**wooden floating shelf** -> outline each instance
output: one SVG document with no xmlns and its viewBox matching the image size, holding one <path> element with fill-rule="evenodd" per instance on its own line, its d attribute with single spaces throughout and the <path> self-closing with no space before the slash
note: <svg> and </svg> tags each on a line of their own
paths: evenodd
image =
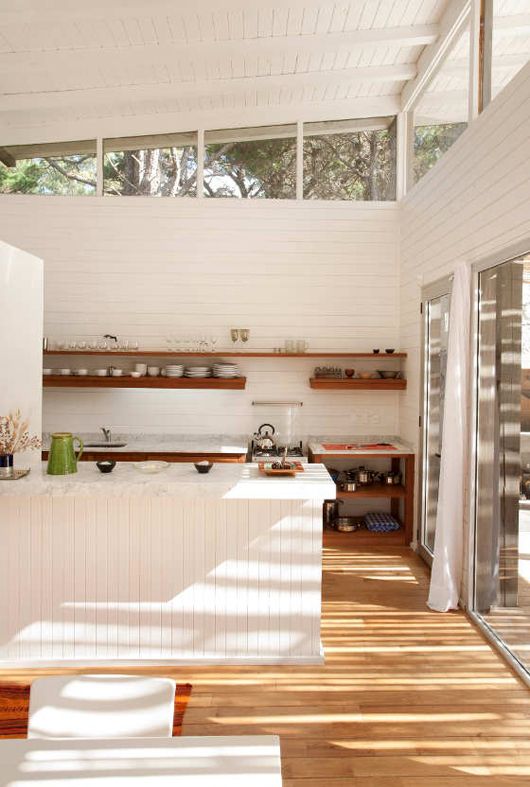
<svg viewBox="0 0 530 787">
<path fill-rule="evenodd" d="M 353 492 L 344 491 L 337 488 L 336 495 L 338 499 L 375 498 L 404 498 L 406 494 L 406 488 L 402 485 L 373 484 L 361 487 Z"/>
<path fill-rule="evenodd" d="M 43 355 L 93 356 L 118 356 L 135 358 L 150 357 L 166 357 L 170 358 L 193 357 L 205 357 L 276 358 L 341 358 L 378 359 L 407 358 L 407 353 L 394 353 L 390 354 L 384 353 L 332 352 L 318 351 L 320 352 L 289 353 L 285 352 L 277 353 L 265 351 L 234 351 L 196 352 L 182 352 L 158 350 L 69 350 L 45 350 Z"/>
<path fill-rule="evenodd" d="M 320 377 L 316 378 L 310 378 L 310 387 L 314 389 L 335 390 L 405 390 L 408 382 L 404 379 L 363 379 L 341 378 L 331 378 Z"/>
<path fill-rule="evenodd" d="M 175 389 L 204 389 L 243 390 L 246 386 L 246 377 L 241 377 L 230 379 L 212 378 L 189 378 L 147 377 L 133 378 L 129 376 L 115 377 L 108 376 L 50 375 L 44 375 L 43 380 L 43 387 L 92 388 L 119 388 L 123 389 L 142 388 Z"/>
</svg>

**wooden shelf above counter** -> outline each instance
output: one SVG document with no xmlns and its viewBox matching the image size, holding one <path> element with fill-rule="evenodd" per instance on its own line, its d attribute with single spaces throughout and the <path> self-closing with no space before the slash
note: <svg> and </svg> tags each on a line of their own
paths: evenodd
<svg viewBox="0 0 530 787">
<path fill-rule="evenodd" d="M 75 350 L 49 350 L 44 350 L 44 355 L 71 356 L 117 356 L 134 358 L 153 357 L 169 358 L 198 357 L 281 358 L 339 358 L 380 359 L 407 358 L 407 353 L 381 353 L 377 354 L 357 352 L 329 352 L 323 351 L 315 352 L 293 353 L 282 352 L 278 353 L 267 351 L 234 351 L 230 350 L 210 352 L 183 352 L 160 350 Z"/>
<path fill-rule="evenodd" d="M 224 379 L 211 377 L 207 378 L 186 378 L 150 377 L 146 376 L 137 378 L 124 375 L 119 377 L 86 375 L 43 375 L 43 387 L 92 388 L 112 388 L 131 389 L 135 388 L 168 389 L 200 389 L 243 390 L 246 386 L 246 377 L 241 377 L 230 379 Z"/>
<path fill-rule="evenodd" d="M 329 390 L 370 390 L 374 391 L 379 390 L 405 390 L 408 382 L 404 379 L 366 379 L 350 378 L 314 377 L 310 379 L 310 387 L 314 389 Z"/>
</svg>

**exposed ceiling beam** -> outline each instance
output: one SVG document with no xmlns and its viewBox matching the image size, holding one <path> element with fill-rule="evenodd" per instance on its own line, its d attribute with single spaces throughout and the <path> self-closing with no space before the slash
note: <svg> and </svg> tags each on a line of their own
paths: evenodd
<svg viewBox="0 0 530 787">
<path fill-rule="evenodd" d="M 402 111 L 410 111 L 419 97 L 435 74 L 437 69 L 463 30 L 470 13 L 470 0 L 449 0 L 448 6 L 440 22 L 440 29 L 439 36 L 436 42 L 425 49 L 417 63 L 418 71 L 417 76 L 406 84 L 402 92 Z"/>
<path fill-rule="evenodd" d="M 38 116 L 29 111 L 28 117 L 31 121 L 31 126 L 21 118 L 18 123 L 9 125 L 0 117 L 0 143 L 5 146 L 74 140 L 85 140 L 98 137 L 106 138 L 169 133 L 199 129 L 224 129 L 290 123 L 300 119 L 310 122 L 391 116 L 399 112 L 399 94 L 387 96 L 317 102 L 293 102 L 286 104 L 271 104 L 249 108 L 245 106 L 235 109 L 197 110 L 185 113 L 177 112 L 129 116 L 111 115 L 65 121 L 54 117 L 52 112 L 49 120 L 42 119 L 38 126 Z"/>
<path fill-rule="evenodd" d="M 526 34 L 530 29 L 530 14 L 521 13 L 512 15 L 494 17 L 493 26 L 495 33 L 505 33 L 510 35 L 519 34 Z"/>
<path fill-rule="evenodd" d="M 516 68 L 521 68 L 527 63 L 530 58 L 529 54 L 525 53 L 517 53 L 515 54 L 505 54 L 494 57 L 493 66 L 494 70 L 505 68 L 511 69 Z M 443 66 L 443 74 L 450 75 L 456 74 L 461 75 L 468 72 L 469 66 L 469 61 L 467 57 L 447 60 Z"/>
<path fill-rule="evenodd" d="M 188 0 L 89 0 L 12 0 L 3 4 L 0 13 L 0 26 L 36 23 L 62 22 L 73 19 L 111 19 L 131 17 L 150 17 L 156 15 L 183 15 L 237 12 L 271 12 L 280 8 L 282 4 L 281 0 L 195 0 L 191 6 Z M 332 9 L 339 18 L 347 17 L 349 6 L 354 4 L 352 0 L 289 0 L 289 8 L 296 11 Z M 364 5 L 377 7 L 386 2 L 390 10 L 396 0 L 364 0 Z"/>
<path fill-rule="evenodd" d="M 0 147 L 0 160 L 4 165 L 8 167 L 12 167 L 16 166 L 16 158 L 8 151 L 4 148 Z"/>
<path fill-rule="evenodd" d="M 18 93 L 2 93 L 0 107 L 2 113 L 21 110 L 56 109 L 77 106 L 92 106 L 102 104 L 122 104 L 146 101 L 171 100 L 216 96 L 223 94 L 231 96 L 246 94 L 250 91 L 271 90 L 285 91 L 302 88 L 329 88 L 363 82 L 398 82 L 412 79 L 416 73 L 416 64 L 373 66 L 335 70 L 208 80 L 124 85 L 120 86 L 85 88 L 57 91 Z"/>
<path fill-rule="evenodd" d="M 393 27 L 309 35 L 295 35 L 251 38 L 235 40 L 176 42 L 169 44 L 148 43 L 139 45 L 116 47 L 89 47 L 40 51 L 20 49 L 14 52 L 0 52 L 0 74 L 16 73 L 23 69 L 25 75 L 56 69 L 69 69 L 72 65 L 77 69 L 89 69 L 97 65 L 100 70 L 119 62 L 120 68 L 158 65 L 162 65 L 173 62 L 180 57 L 186 58 L 188 62 L 200 59 L 202 65 L 214 64 L 223 58 L 254 57 L 273 57 L 292 52 L 303 55 L 334 53 L 343 48 L 352 53 L 363 46 L 380 44 L 397 48 L 429 45 L 437 39 L 438 25 L 419 25 L 408 27 Z"/>
</svg>

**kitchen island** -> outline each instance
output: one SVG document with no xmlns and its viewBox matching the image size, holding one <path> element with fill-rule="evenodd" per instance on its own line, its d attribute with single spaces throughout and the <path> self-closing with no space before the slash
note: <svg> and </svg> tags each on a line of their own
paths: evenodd
<svg viewBox="0 0 530 787">
<path fill-rule="evenodd" d="M 320 640 L 322 501 L 335 496 L 335 487 L 323 465 L 312 464 L 294 478 L 263 477 L 255 464 L 216 464 L 208 475 L 199 475 L 191 464 L 174 464 L 158 475 L 144 475 L 129 463 L 118 464 L 112 474 L 102 475 L 93 464 L 85 463 L 71 476 L 47 476 L 44 468 L 18 481 L 0 483 L 0 658 L 4 665 L 103 663 L 314 663 L 322 660 Z"/>
</svg>

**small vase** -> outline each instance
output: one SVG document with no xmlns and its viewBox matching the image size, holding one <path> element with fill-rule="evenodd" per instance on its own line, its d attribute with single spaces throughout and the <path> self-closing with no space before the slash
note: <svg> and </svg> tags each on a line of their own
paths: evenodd
<svg viewBox="0 0 530 787">
<path fill-rule="evenodd" d="M 0 478 L 9 478 L 13 477 L 14 473 L 14 468 L 13 455 L 12 453 L 0 454 Z"/>
</svg>

